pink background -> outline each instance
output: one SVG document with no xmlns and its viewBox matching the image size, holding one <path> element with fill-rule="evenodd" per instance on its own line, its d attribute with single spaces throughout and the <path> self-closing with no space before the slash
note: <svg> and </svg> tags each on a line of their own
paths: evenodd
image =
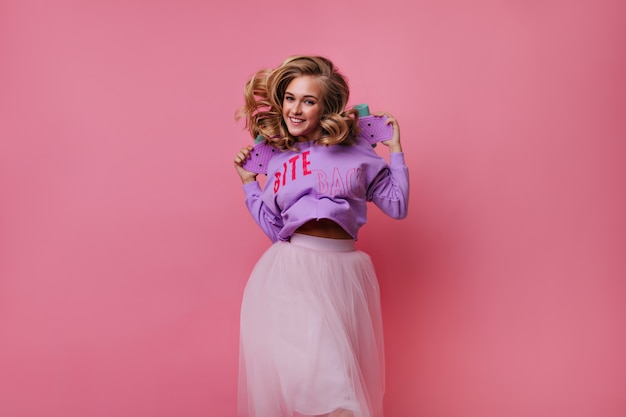
<svg viewBox="0 0 626 417">
<path fill-rule="evenodd" d="M 623 1 L 432 0 L 368 2 L 320 0 L 314 2 L 260 1 L 38 1 L 2 0 L 0 8 L 0 416 L 95 417 L 235 416 L 239 304 L 249 271 L 269 243 L 247 214 L 232 159 L 237 148 L 252 141 L 232 117 L 241 102 L 243 85 L 252 72 L 296 53 L 328 55 L 350 79 L 353 104 L 366 101 L 372 109 L 389 111 L 399 119 L 412 181 L 410 216 L 404 221 L 389 220 L 373 209 L 358 246 L 373 256 L 381 283 L 388 357 L 386 411 L 388 417 L 580 417 L 622 417 L 626 415 L 626 194 L 624 165 L 626 130 L 626 5 Z"/>
</svg>

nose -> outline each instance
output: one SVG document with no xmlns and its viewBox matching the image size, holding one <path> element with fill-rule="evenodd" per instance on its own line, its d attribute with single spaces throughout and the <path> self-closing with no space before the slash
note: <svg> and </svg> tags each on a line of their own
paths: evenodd
<svg viewBox="0 0 626 417">
<path fill-rule="evenodd" d="M 300 101 L 295 101 L 293 104 L 292 108 L 292 112 L 295 114 L 300 114 L 301 112 L 301 105 Z"/>
</svg>

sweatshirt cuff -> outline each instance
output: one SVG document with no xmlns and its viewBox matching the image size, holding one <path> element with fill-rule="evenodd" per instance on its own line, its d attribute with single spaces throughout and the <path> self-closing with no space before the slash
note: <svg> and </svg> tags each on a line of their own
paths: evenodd
<svg viewBox="0 0 626 417">
<path fill-rule="evenodd" d="M 248 195 L 258 193 L 261 191 L 259 182 L 257 181 L 253 181 L 242 185 L 242 188 L 245 194 Z"/>
<path fill-rule="evenodd" d="M 390 161 L 390 167 L 398 167 L 405 166 L 404 153 L 402 152 L 395 152 L 389 154 Z"/>
</svg>

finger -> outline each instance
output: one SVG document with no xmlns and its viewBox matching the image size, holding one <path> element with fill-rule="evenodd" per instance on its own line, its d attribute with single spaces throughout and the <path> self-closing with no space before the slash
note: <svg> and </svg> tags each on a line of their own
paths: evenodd
<svg viewBox="0 0 626 417">
<path fill-rule="evenodd" d="M 243 164 L 245 160 L 249 158 L 249 155 L 246 155 L 240 152 L 240 153 L 237 154 L 234 159 L 235 163 L 239 165 Z"/>
<path fill-rule="evenodd" d="M 385 112 L 377 112 L 379 113 L 375 113 L 372 115 L 379 117 L 386 117 L 385 124 L 397 123 L 396 119 L 389 113 Z"/>
<path fill-rule="evenodd" d="M 251 154 L 250 153 L 250 149 L 246 148 L 242 148 L 237 154 L 236 156 L 243 159 L 249 158 Z"/>
</svg>

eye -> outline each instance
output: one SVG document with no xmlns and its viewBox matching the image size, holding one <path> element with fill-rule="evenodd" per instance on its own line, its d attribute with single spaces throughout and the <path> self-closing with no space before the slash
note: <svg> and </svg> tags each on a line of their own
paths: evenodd
<svg viewBox="0 0 626 417">
<path fill-rule="evenodd" d="M 284 100 L 287 101 L 292 101 L 295 99 L 291 96 L 285 96 Z"/>
<path fill-rule="evenodd" d="M 316 103 L 315 101 L 311 100 L 306 100 L 305 103 L 309 105 L 315 105 Z"/>
</svg>

